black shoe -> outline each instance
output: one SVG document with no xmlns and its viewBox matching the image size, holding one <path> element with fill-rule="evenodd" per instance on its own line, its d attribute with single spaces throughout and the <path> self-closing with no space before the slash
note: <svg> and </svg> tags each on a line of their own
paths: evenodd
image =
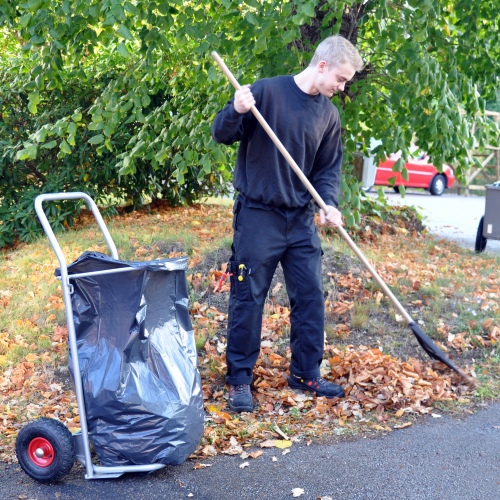
<svg viewBox="0 0 500 500">
<path fill-rule="evenodd" d="M 253 402 L 252 393 L 251 395 L 250 385 L 244 384 L 239 385 L 229 385 L 229 408 L 236 412 L 252 412 L 254 407 Z"/>
<path fill-rule="evenodd" d="M 320 377 L 316 377 L 311 379 L 304 379 L 295 375 L 291 375 L 288 379 L 288 383 L 291 388 L 314 392 L 315 392 L 317 396 L 323 396 L 330 398 L 338 397 L 341 398 L 345 396 L 344 391 L 341 386 L 330 382 Z"/>
</svg>

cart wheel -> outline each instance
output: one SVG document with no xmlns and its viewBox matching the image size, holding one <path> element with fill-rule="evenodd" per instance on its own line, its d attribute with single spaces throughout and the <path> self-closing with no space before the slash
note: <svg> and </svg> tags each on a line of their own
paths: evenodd
<svg viewBox="0 0 500 500">
<path fill-rule="evenodd" d="M 475 251 L 476 253 L 480 253 L 484 251 L 486 247 L 487 241 L 487 239 L 483 237 L 483 232 L 484 216 L 482 216 L 479 222 L 476 238 L 475 245 Z"/>
<path fill-rule="evenodd" d="M 39 418 L 29 423 L 21 429 L 16 440 L 16 455 L 22 468 L 31 478 L 44 483 L 48 483 L 57 481 L 70 472 L 75 460 L 75 445 L 73 436 L 67 428 L 59 421 L 48 418 Z"/>
</svg>

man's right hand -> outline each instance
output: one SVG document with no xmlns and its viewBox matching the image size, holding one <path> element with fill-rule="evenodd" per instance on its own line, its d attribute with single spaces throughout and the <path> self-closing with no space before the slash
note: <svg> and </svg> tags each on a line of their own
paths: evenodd
<svg viewBox="0 0 500 500">
<path fill-rule="evenodd" d="M 320 221 L 320 225 L 326 224 L 333 227 L 339 227 L 343 225 L 342 215 L 340 211 L 336 208 L 327 204 L 328 211 L 326 214 L 323 209 L 319 209 Z"/>
<path fill-rule="evenodd" d="M 256 102 L 250 89 L 250 85 L 245 85 L 235 92 L 234 101 L 234 108 L 238 113 L 243 114 L 249 111 Z"/>
</svg>

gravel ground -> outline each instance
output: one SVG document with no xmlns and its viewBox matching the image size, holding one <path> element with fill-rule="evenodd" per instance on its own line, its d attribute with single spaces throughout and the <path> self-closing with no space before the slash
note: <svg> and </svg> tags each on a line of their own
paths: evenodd
<svg viewBox="0 0 500 500">
<path fill-rule="evenodd" d="M 466 196 L 446 193 L 441 196 L 433 196 L 424 191 L 413 191 L 409 190 L 404 198 L 392 191 L 385 191 L 388 202 L 417 207 L 424 216 L 424 223 L 431 233 L 438 237 L 457 242 L 462 247 L 473 251 L 480 218 L 485 214 L 485 198 L 478 196 Z M 485 252 L 493 254 L 500 254 L 500 240 L 488 239 Z M 498 216 L 500 225 L 500 213 Z"/>
</svg>

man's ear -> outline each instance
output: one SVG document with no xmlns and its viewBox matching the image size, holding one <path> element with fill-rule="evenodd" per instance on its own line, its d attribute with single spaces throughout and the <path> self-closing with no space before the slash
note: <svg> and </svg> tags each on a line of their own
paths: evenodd
<svg viewBox="0 0 500 500">
<path fill-rule="evenodd" d="M 321 73 L 327 70 L 327 62 L 323 60 L 319 61 L 319 62 L 317 67 L 319 72 Z"/>
</svg>

